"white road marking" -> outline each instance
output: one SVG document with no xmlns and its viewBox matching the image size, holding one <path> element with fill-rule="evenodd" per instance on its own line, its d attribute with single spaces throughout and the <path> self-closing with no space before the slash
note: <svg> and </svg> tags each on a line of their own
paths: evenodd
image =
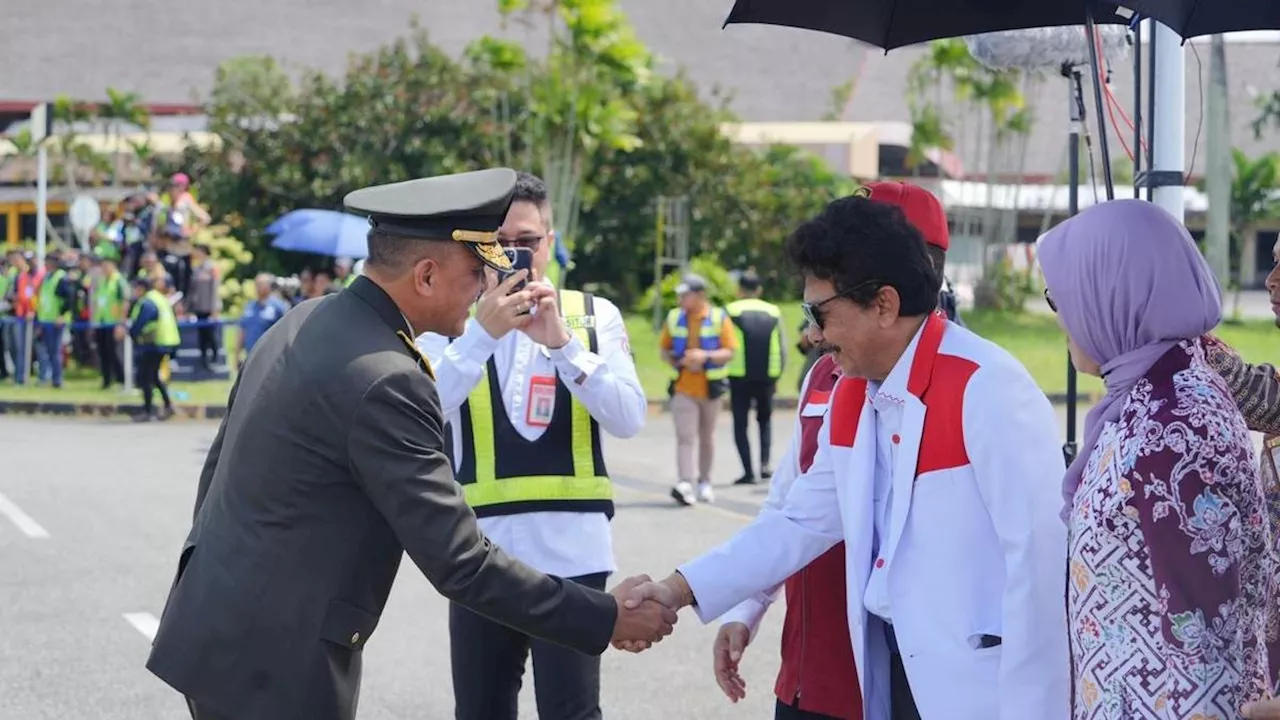
<svg viewBox="0 0 1280 720">
<path fill-rule="evenodd" d="M 30 538 L 42 539 L 50 537 L 49 533 L 31 517 L 24 512 L 15 504 L 2 494 L 0 494 L 0 513 L 7 517 L 18 529 Z"/>
<path fill-rule="evenodd" d="M 136 629 L 150 640 L 154 640 L 158 628 L 159 622 L 157 618 L 149 613 L 142 612 L 138 613 L 124 613 L 123 617 Z"/>
</svg>

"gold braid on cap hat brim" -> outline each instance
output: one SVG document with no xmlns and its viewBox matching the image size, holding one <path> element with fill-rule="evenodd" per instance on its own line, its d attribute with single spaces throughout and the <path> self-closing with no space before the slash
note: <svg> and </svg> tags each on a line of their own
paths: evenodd
<svg viewBox="0 0 1280 720">
<path fill-rule="evenodd" d="M 452 239 L 458 242 L 466 243 L 473 247 L 483 260 L 499 268 L 506 270 L 513 266 L 510 258 L 497 241 L 497 232 L 484 232 L 469 230 L 453 230 Z"/>
</svg>

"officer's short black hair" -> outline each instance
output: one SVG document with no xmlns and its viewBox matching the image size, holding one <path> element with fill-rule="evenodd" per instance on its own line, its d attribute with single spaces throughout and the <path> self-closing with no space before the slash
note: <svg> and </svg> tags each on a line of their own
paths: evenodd
<svg viewBox="0 0 1280 720">
<path fill-rule="evenodd" d="M 512 199 L 512 203 L 522 201 L 532 203 L 538 208 L 541 215 L 549 228 L 552 224 L 550 199 L 548 186 L 544 180 L 538 176 L 524 171 L 518 171 L 514 193 Z"/>
<path fill-rule="evenodd" d="M 751 270 L 743 272 L 739 277 L 738 282 L 739 288 L 746 292 L 754 292 L 759 289 L 761 285 L 761 281 L 757 273 Z"/>
<path fill-rule="evenodd" d="M 936 308 L 941 283 L 927 252 L 923 237 L 897 207 L 852 195 L 830 203 L 819 215 L 800 226 L 787 239 L 785 249 L 789 260 L 804 274 L 834 283 L 837 292 L 866 308 L 882 286 L 894 287 L 900 297 L 900 315 L 909 317 L 926 314 Z"/>
</svg>

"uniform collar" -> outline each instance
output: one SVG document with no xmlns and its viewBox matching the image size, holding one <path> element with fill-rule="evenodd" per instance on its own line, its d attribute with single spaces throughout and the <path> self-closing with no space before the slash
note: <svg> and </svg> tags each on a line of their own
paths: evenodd
<svg viewBox="0 0 1280 720">
<path fill-rule="evenodd" d="M 414 331 L 406 317 L 386 292 L 368 277 L 361 275 L 343 291 L 351 293 L 371 307 L 375 312 L 392 330 L 404 332 L 414 338 Z"/>
</svg>

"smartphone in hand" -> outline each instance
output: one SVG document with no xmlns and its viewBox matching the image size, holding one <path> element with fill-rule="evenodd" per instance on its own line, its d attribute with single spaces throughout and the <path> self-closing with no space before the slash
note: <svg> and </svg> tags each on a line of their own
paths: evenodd
<svg viewBox="0 0 1280 720">
<path fill-rule="evenodd" d="M 512 259 L 512 269 L 507 273 L 507 277 L 520 271 L 524 270 L 531 274 L 533 257 L 533 251 L 527 248 L 518 247 L 505 250 Z M 523 289 L 527 284 L 530 276 L 526 275 L 526 277 L 513 287 L 512 292 L 517 292 Z"/>
</svg>

